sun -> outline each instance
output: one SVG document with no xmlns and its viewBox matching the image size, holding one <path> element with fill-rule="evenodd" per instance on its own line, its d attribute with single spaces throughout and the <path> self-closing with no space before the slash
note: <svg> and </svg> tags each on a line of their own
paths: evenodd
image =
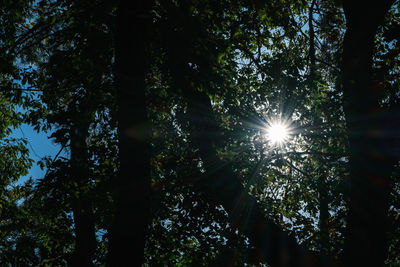
<svg viewBox="0 0 400 267">
<path fill-rule="evenodd" d="M 287 139 L 289 135 L 289 132 L 288 127 L 281 123 L 277 122 L 278 123 L 273 123 L 267 128 L 266 135 L 267 139 L 273 144 L 276 145 L 280 145 L 284 143 Z"/>
</svg>

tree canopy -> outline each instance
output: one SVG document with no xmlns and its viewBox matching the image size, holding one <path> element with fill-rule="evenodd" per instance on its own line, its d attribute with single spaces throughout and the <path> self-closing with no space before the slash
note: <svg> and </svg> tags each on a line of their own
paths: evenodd
<svg viewBox="0 0 400 267">
<path fill-rule="evenodd" d="M 400 2 L 393 0 L 372 1 L 302 0 L 243 1 L 239 0 L 139 0 L 135 1 L 99 0 L 12 0 L 0 5 L 0 105 L 1 115 L 0 136 L 0 262 L 5 266 L 389 266 L 400 266 L 400 185 L 398 164 L 400 153 L 400 78 Z M 30 138 L 14 138 L 13 131 L 25 123 L 59 146 L 57 155 L 34 162 L 29 153 Z M 39 164 L 45 172 L 45 176 L 25 178 L 33 164 Z"/>
</svg>

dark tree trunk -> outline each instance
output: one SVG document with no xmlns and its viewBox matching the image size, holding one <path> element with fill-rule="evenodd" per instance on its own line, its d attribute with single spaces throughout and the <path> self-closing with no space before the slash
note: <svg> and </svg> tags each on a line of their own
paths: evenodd
<svg viewBox="0 0 400 267">
<path fill-rule="evenodd" d="M 116 187 L 115 198 L 115 216 L 110 238 L 110 248 L 108 266 L 141 266 L 144 259 L 144 249 L 147 226 L 149 219 L 150 167 L 149 158 L 149 138 L 150 132 L 145 103 L 145 74 L 146 64 L 145 41 L 146 28 L 149 22 L 150 1 L 143 0 L 137 1 L 124 1 L 120 0 L 117 16 L 117 25 L 115 41 L 116 46 L 115 71 L 117 90 L 118 112 L 117 118 L 118 122 L 119 152 L 120 165 L 118 178 L 115 182 Z"/>
<path fill-rule="evenodd" d="M 318 189 L 319 218 L 318 227 L 319 225 L 319 241 L 320 257 L 321 261 L 324 266 L 331 266 L 330 255 L 328 220 L 329 220 L 329 212 L 328 205 L 329 207 L 328 196 L 328 189 L 326 181 L 326 178 L 324 174 L 320 174 L 317 181 Z M 312 92 L 318 92 L 317 83 L 317 71 L 315 51 L 315 35 L 313 19 L 314 13 L 315 4 L 315 0 L 313 0 L 310 5 L 308 12 L 308 25 L 310 33 L 310 39 L 309 56 L 310 66 L 309 85 Z M 322 124 L 322 121 L 317 112 L 315 112 L 314 123 L 317 125 Z"/>
<path fill-rule="evenodd" d="M 310 80 L 312 84 L 314 83 L 314 79 L 316 78 L 316 67 L 315 46 L 315 35 L 313 23 L 313 17 L 315 2 L 315 0 L 313 0 L 310 5 L 309 10 L 308 18 L 309 34 L 309 51 L 310 71 Z M 314 86 L 312 85 L 312 87 L 316 87 Z"/>
<path fill-rule="evenodd" d="M 328 204 L 329 206 L 328 197 L 328 190 L 327 185 L 326 178 L 324 174 L 319 175 L 317 183 L 318 187 L 319 217 L 319 243 L 320 255 L 321 263 L 325 266 L 331 266 L 330 256 L 329 252 L 330 248 L 329 243 L 329 234 L 328 223 L 329 217 Z M 317 68 L 316 63 L 315 34 L 313 20 L 314 10 L 316 2 L 317 1 L 313 0 L 310 4 L 308 16 L 309 36 L 309 55 L 310 73 L 308 79 L 309 86 L 312 92 L 318 92 L 317 83 Z M 318 111 L 315 112 L 314 123 L 317 125 L 322 124 L 322 120 L 319 116 Z"/>
<path fill-rule="evenodd" d="M 349 136 L 350 160 L 349 195 L 349 209 L 345 239 L 344 262 L 346 266 L 383 266 L 387 256 L 388 244 L 386 232 L 388 228 L 388 205 L 389 193 L 392 187 L 390 177 L 393 166 L 396 162 L 396 157 L 391 152 L 393 142 L 395 137 L 391 136 L 391 128 L 387 111 L 379 103 L 383 88 L 379 82 L 372 79 L 372 59 L 375 39 L 377 28 L 383 21 L 385 15 L 393 2 L 393 0 L 382 0 L 367 4 L 362 1 L 343 1 L 344 8 L 347 24 L 347 30 L 345 35 L 343 57 L 343 72 L 344 108 Z"/>
<path fill-rule="evenodd" d="M 89 196 L 89 187 L 88 183 L 89 179 L 88 152 L 86 141 L 88 135 L 89 123 L 89 119 L 84 113 L 80 118 L 76 118 L 73 122 L 74 126 L 71 128 L 70 135 L 71 167 L 73 183 L 72 198 L 72 206 L 74 219 L 76 239 L 75 244 L 75 250 L 73 256 L 73 266 L 93 266 L 93 260 L 96 247 L 95 229 L 92 206 L 91 200 Z"/>
<path fill-rule="evenodd" d="M 329 217 L 329 210 L 328 191 L 327 178 L 322 174 L 318 179 L 318 190 L 319 196 L 318 194 L 319 208 L 319 236 L 320 254 L 321 260 L 324 266 L 331 266 L 330 257 L 330 248 L 329 229 L 328 225 Z"/>
</svg>

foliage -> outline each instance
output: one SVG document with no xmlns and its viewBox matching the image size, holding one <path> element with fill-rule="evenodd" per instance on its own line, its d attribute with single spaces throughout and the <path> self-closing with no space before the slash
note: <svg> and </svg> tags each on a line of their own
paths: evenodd
<svg viewBox="0 0 400 267">
<path fill-rule="evenodd" d="M 248 239 L 232 222 L 232 216 L 209 192 L 208 180 L 211 172 L 195 138 L 193 122 L 203 123 L 205 135 L 215 141 L 212 145 L 218 160 L 228 166 L 267 217 L 293 236 L 306 248 L 339 260 L 342 254 L 348 208 L 349 142 L 343 103 L 341 60 L 346 25 L 342 8 L 338 1 L 218 1 L 214 0 L 196 1 L 157 0 L 153 2 L 149 31 L 145 36 L 147 62 L 145 82 L 146 106 L 152 130 L 151 146 L 151 216 L 144 248 L 145 266 L 208 266 L 218 261 L 230 250 L 232 259 L 237 266 L 248 264 L 253 248 Z M 0 136 L 1 213 L 0 262 L 17 266 L 56 266 L 71 265 L 77 245 L 76 206 L 85 199 L 91 203 L 90 211 L 96 235 L 96 251 L 90 257 L 95 265 L 104 266 L 107 260 L 111 226 L 117 209 L 114 195 L 119 173 L 118 129 L 115 72 L 115 38 L 118 1 L 99 1 L 41 0 L 37 1 L 9 1 L 0 8 L 1 54 L 0 83 L 1 87 L 0 100 L 1 115 Z M 398 106 L 399 64 L 399 16 L 397 3 L 389 12 L 375 39 L 374 78 L 382 84 L 381 105 L 392 109 Z M 11 130 L 24 122 L 33 125 L 38 132 L 51 130 L 50 139 L 61 147 L 62 152 L 54 158 L 44 158 L 40 163 L 47 171 L 45 177 L 34 177 L 19 185 L 14 183 L 22 176 L 27 175 L 32 162 L 26 147 L 27 141 L 10 138 Z M 391 195 L 390 213 L 393 221 L 387 266 L 397 266 L 399 240 L 398 173 L 397 169 L 392 176 L 395 189 Z M 287 142 L 279 146 L 272 144 L 266 136 L 266 129 L 275 119 L 286 123 L 290 133 Z M 212 107 L 212 117 L 194 117 L 191 112 L 197 93 L 206 96 Z M 73 151 L 80 149 L 86 169 L 87 173 L 76 178 L 77 166 Z"/>
</svg>

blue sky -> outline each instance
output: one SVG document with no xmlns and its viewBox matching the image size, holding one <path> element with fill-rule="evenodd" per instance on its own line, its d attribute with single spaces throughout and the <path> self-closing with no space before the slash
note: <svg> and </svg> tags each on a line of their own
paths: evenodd
<svg viewBox="0 0 400 267">
<path fill-rule="evenodd" d="M 23 124 L 19 127 L 14 129 L 10 137 L 21 138 L 25 138 L 28 142 L 27 148 L 29 149 L 30 154 L 30 158 L 34 160 L 33 164 L 29 171 L 28 175 L 21 177 L 18 183 L 23 183 L 27 178 L 31 177 L 34 179 L 44 178 L 43 177 L 46 172 L 46 169 L 42 170 L 37 164 L 38 161 L 44 157 L 48 156 L 53 157 L 59 152 L 61 146 L 52 142 L 52 141 L 48 139 L 52 132 L 50 131 L 46 133 L 44 132 L 37 133 L 33 128 L 33 127 L 27 124 Z M 16 63 L 20 68 L 31 69 L 36 69 L 36 66 L 32 65 L 24 65 L 21 60 L 17 59 Z M 40 100 L 40 92 L 25 92 L 32 95 L 35 100 Z M 20 80 L 13 80 L 22 88 L 28 88 L 30 84 L 22 84 Z M 21 106 L 15 106 L 16 111 L 23 113 L 28 112 Z M 60 154 L 65 156 L 64 152 Z"/>
<path fill-rule="evenodd" d="M 21 177 L 19 183 L 21 183 L 31 176 L 34 179 L 42 178 L 47 170 L 41 170 L 37 163 L 40 159 L 46 156 L 54 157 L 59 151 L 61 147 L 57 144 L 55 144 L 46 137 L 52 133 L 44 133 L 42 132 L 38 133 L 34 130 L 32 126 L 26 124 L 22 124 L 19 128 L 14 129 L 11 136 L 18 138 L 25 138 L 28 142 L 27 146 L 29 150 L 31 158 L 35 161 L 32 167 L 31 167 L 27 176 Z"/>
</svg>

